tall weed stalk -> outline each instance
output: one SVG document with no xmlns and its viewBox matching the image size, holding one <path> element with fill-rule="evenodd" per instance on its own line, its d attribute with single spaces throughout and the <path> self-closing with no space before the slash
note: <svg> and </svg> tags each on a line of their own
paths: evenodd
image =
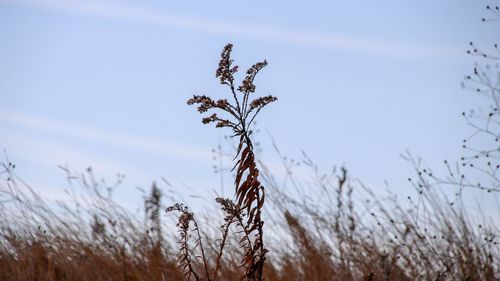
<svg viewBox="0 0 500 281">
<path fill-rule="evenodd" d="M 195 248 L 200 250 L 204 271 L 204 280 L 216 280 L 230 227 L 234 223 L 239 230 L 237 234 L 241 234 L 240 247 L 245 250 L 241 263 L 245 270 L 244 277 L 248 281 L 263 280 L 263 269 L 266 258 L 267 250 L 264 243 L 264 232 L 262 216 L 262 211 L 265 200 L 265 190 L 259 179 L 259 171 L 255 158 L 254 149 L 251 139 L 252 132 L 250 128 L 256 117 L 263 107 L 277 100 L 272 95 L 250 99 L 255 92 L 256 88 L 254 81 L 257 74 L 267 65 L 266 61 L 260 62 L 253 65 L 246 71 L 246 75 L 239 86 L 236 86 L 234 77 L 238 70 L 238 66 L 234 65 L 231 55 L 233 45 L 229 44 L 224 47 L 216 74 L 221 84 L 229 88 L 232 98 L 231 102 L 226 99 L 215 100 L 205 95 L 196 95 L 187 101 L 188 105 L 196 104 L 200 113 L 215 110 L 219 111 L 201 119 L 204 124 L 215 123 L 218 128 L 230 128 L 234 137 L 239 139 L 236 154 L 233 160 L 237 160 L 233 168 L 236 169 L 235 188 L 235 202 L 225 198 L 216 199 L 226 214 L 225 222 L 222 226 L 222 235 L 218 252 L 215 261 L 215 270 L 211 275 L 208 269 L 209 262 L 206 257 L 198 224 L 191 213 L 184 206 L 176 205 L 166 210 L 171 211 L 175 210 L 181 213 L 179 219 L 181 251 L 179 253 L 179 260 L 188 280 L 192 277 L 196 280 L 201 280 L 200 274 L 194 270 L 189 251 L 189 227 L 192 222 L 196 237 Z"/>
</svg>

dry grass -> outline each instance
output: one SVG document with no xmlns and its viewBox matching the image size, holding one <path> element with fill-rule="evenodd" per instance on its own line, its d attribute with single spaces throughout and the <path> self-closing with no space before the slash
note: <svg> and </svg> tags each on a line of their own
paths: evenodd
<svg viewBox="0 0 500 281">
<path fill-rule="evenodd" d="M 445 198 L 429 189 L 402 206 L 390 196 L 379 199 L 350 178 L 345 170 L 329 178 L 319 177 L 314 189 L 299 197 L 283 192 L 263 167 L 263 175 L 270 194 L 265 219 L 271 223 L 266 230 L 270 254 L 264 268 L 263 279 L 271 281 L 310 280 L 500 280 L 500 250 L 497 243 L 499 230 L 492 222 L 483 221 L 480 226 L 460 202 L 450 205 Z M 9 169 L 2 175 L 11 177 L 2 183 L 3 196 L 14 200 L 3 204 L 0 242 L 0 280 L 183 280 L 185 271 L 178 267 L 177 247 L 168 234 L 175 230 L 160 210 L 162 197 L 154 185 L 150 195 L 145 198 L 145 221 L 141 221 L 102 194 L 103 187 L 80 181 L 88 193 L 85 199 L 90 203 L 85 208 L 55 207 L 47 204 L 33 194 L 22 192 L 29 189 Z M 222 259 L 219 254 L 220 237 L 213 237 L 219 225 L 214 225 L 211 221 L 204 219 L 200 220 L 200 239 L 205 245 L 206 270 L 202 259 L 192 254 L 191 264 L 193 272 L 218 272 L 217 280 L 241 280 L 245 272 L 240 262 L 245 253 L 236 237 L 227 236 Z M 236 208 L 228 202 L 220 202 L 227 208 Z M 299 191 L 302 187 L 300 181 L 295 179 Z M 194 244 L 184 250 L 192 253 Z"/>
</svg>

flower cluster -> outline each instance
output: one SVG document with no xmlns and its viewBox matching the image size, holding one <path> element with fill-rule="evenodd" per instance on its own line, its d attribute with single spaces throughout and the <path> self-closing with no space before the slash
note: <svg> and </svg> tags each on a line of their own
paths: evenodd
<svg viewBox="0 0 500 281">
<path fill-rule="evenodd" d="M 202 118 L 202 123 L 205 124 L 216 122 L 216 128 L 227 127 L 232 129 L 235 136 L 241 136 L 245 134 L 256 116 L 261 109 L 268 104 L 277 100 L 277 98 L 272 96 L 259 97 L 250 102 L 249 97 L 250 93 L 254 93 L 256 89 L 254 82 L 256 76 L 267 64 L 266 60 L 253 65 L 247 70 L 246 75 L 241 84 L 237 89 L 234 85 L 234 75 L 238 70 L 238 66 L 233 66 L 233 61 L 231 58 L 233 44 L 227 44 L 222 51 L 219 65 L 216 71 L 216 77 L 219 78 L 221 84 L 229 85 L 233 98 L 233 104 L 226 99 L 215 100 L 205 95 L 195 95 L 187 101 L 188 105 L 198 104 L 197 110 L 201 113 L 204 113 L 211 109 L 219 109 L 230 115 L 231 118 L 223 118 L 214 113 L 207 117 Z M 241 94 L 236 94 L 238 90 Z"/>
<path fill-rule="evenodd" d="M 242 209 L 237 207 L 233 202 L 233 201 L 227 198 L 218 197 L 217 199 L 216 197 L 216 202 L 220 204 L 222 210 L 226 215 L 224 219 L 226 223 L 225 225 L 228 225 L 235 221 L 234 220 L 242 217 L 242 213 L 243 213 Z"/>
<path fill-rule="evenodd" d="M 243 81 L 241 86 L 237 89 L 241 92 L 248 93 L 254 93 L 256 88 L 253 82 L 257 73 L 267 65 L 267 61 L 265 60 L 261 62 L 255 64 L 247 70 L 247 74 Z"/>
<path fill-rule="evenodd" d="M 216 107 L 217 104 L 209 97 L 208 97 L 204 95 L 199 96 L 195 95 L 195 96 L 187 101 L 187 104 L 190 105 L 195 104 L 199 104 L 197 108 L 197 110 L 201 113 L 203 113 L 207 111 L 212 108 Z"/>
<path fill-rule="evenodd" d="M 233 75 L 235 73 L 238 71 L 238 66 L 232 66 L 233 61 L 230 57 L 232 50 L 233 45 L 231 44 L 227 44 L 224 48 L 221 54 L 221 60 L 220 60 L 218 69 L 216 71 L 216 77 L 219 78 L 221 84 L 232 84 L 234 80 Z"/>
<path fill-rule="evenodd" d="M 193 213 L 189 211 L 188 207 L 183 205 L 184 204 L 177 203 L 172 206 L 168 207 L 165 211 L 168 213 L 169 212 L 176 211 L 181 213 L 177 225 L 179 227 L 183 230 L 187 231 L 189 228 L 189 224 L 193 219 Z"/>
<path fill-rule="evenodd" d="M 267 96 L 258 98 L 252 101 L 250 105 L 250 109 L 252 110 L 261 108 L 272 102 L 276 101 L 277 99 L 276 97 L 269 95 Z"/>
</svg>

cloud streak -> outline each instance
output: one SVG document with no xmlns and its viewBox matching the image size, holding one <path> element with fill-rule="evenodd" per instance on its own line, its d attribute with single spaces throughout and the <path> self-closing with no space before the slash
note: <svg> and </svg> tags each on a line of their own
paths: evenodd
<svg viewBox="0 0 500 281">
<path fill-rule="evenodd" d="M 174 157 L 188 159 L 198 161 L 210 161 L 211 156 L 210 152 L 205 149 L 157 139 L 140 137 L 112 132 L 106 132 L 93 129 L 83 128 L 60 123 L 52 120 L 39 118 L 19 113 L 14 113 L 0 112 L 0 122 L 12 125 L 21 126 L 30 129 L 59 134 L 65 136 L 74 137 L 83 140 L 106 144 L 118 147 L 122 147 L 137 151 L 150 153 L 157 155 L 162 155 L 166 157 Z"/>
<path fill-rule="evenodd" d="M 0 0 L 1 3 L 32 8 L 39 8 L 54 11 L 78 14 L 85 16 L 95 16 L 108 19 L 140 23 L 163 28 L 187 30 L 225 36 L 234 36 L 284 44 L 350 52 L 366 54 L 408 58 L 449 57 L 453 58 L 462 53 L 460 50 L 435 46 L 409 44 L 396 41 L 374 40 L 334 35 L 305 30 L 300 30 L 271 26 L 248 24 L 243 24 L 210 19 L 205 19 L 166 13 L 149 8 L 101 1 L 61 0 Z"/>
</svg>

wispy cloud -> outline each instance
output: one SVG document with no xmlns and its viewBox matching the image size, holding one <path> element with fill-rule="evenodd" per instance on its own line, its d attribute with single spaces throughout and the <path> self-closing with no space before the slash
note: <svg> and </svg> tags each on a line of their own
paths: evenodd
<svg viewBox="0 0 500 281">
<path fill-rule="evenodd" d="M 102 131 L 94 129 L 84 128 L 58 122 L 53 120 L 41 118 L 23 114 L 10 112 L 0 112 L 0 122 L 4 123 L 42 131 L 77 138 L 86 141 L 90 141 L 107 144 L 116 147 L 122 147 L 136 151 L 145 152 L 157 155 L 162 155 L 166 157 L 170 157 L 183 158 L 198 161 L 210 161 L 211 154 L 206 149 L 158 139 L 133 136 L 117 132 Z"/>
<path fill-rule="evenodd" d="M 59 0 L 0 0 L 1 3 L 34 8 L 39 8 L 62 12 L 74 13 L 86 16 L 96 16 L 116 20 L 152 25 L 158 27 L 188 30 L 226 36 L 235 36 L 292 45 L 346 51 L 366 54 L 410 58 L 418 58 L 455 57 L 462 51 L 447 47 L 412 44 L 395 41 L 379 40 L 350 37 L 321 33 L 309 30 L 299 30 L 280 27 L 238 23 L 209 19 L 196 18 L 187 16 L 167 13 L 142 6 L 134 6 L 103 1 Z"/>
</svg>

